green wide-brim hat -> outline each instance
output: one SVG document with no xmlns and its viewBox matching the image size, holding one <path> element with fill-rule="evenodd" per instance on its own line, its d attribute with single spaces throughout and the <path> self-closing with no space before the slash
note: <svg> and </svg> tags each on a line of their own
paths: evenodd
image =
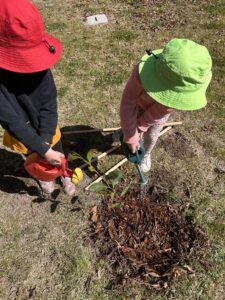
<svg viewBox="0 0 225 300">
<path fill-rule="evenodd" d="M 212 76 L 211 67 L 212 69 L 212 60 L 207 48 L 192 41 L 187 39 L 172 39 L 165 47 L 165 48 L 152 51 L 154 55 L 145 54 L 142 58 L 139 64 L 139 73 L 141 82 L 146 92 L 156 101 L 165 106 L 180 110 L 195 110 L 203 108 L 207 103 L 206 94 L 206 90 L 211 80 Z"/>
</svg>

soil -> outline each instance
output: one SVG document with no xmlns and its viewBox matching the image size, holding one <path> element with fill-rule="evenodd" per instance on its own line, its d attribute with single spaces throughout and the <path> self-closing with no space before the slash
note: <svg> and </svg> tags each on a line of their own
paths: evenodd
<svg viewBox="0 0 225 300">
<path fill-rule="evenodd" d="M 178 159 L 191 158 L 195 156 L 195 152 L 191 144 L 191 141 L 182 134 L 183 133 L 178 132 L 174 132 L 174 133 L 167 136 L 166 139 L 166 143 L 163 143 L 163 146 L 167 153 L 168 152 L 169 152 L 171 156 L 176 158 Z"/>
<path fill-rule="evenodd" d="M 185 207 L 167 203 L 153 201 L 148 193 L 140 192 L 139 188 L 131 188 L 124 197 L 119 197 L 123 188 L 121 185 L 116 197 L 112 202 L 109 196 L 105 196 L 102 205 L 98 207 L 92 207 L 91 213 L 92 225 L 92 232 L 91 237 L 95 242 L 100 241 L 103 246 L 99 254 L 111 263 L 112 267 L 112 279 L 110 283 L 110 287 L 114 287 L 123 284 L 130 278 L 153 288 L 164 288 L 183 270 L 187 270 L 188 274 L 193 274 L 194 272 L 189 265 L 192 257 L 200 257 L 203 250 L 207 244 L 207 240 L 202 230 L 197 226 Z"/>
</svg>

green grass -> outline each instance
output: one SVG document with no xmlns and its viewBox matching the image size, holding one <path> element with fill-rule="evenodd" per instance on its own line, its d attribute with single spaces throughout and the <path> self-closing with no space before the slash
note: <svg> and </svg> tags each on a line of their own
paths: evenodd
<svg viewBox="0 0 225 300">
<path fill-rule="evenodd" d="M 190 203 L 196 222 L 206 231 L 211 245 L 205 254 L 209 269 L 204 269 L 198 260 L 193 259 L 192 266 L 195 271 L 195 277 L 190 278 L 184 273 L 175 281 L 167 295 L 154 291 L 150 291 L 134 282 L 128 282 L 124 289 L 110 290 L 106 289 L 110 279 L 110 265 L 98 257 L 98 247 L 87 242 L 88 228 L 88 212 L 84 209 L 102 200 L 96 195 L 92 195 L 80 189 L 79 201 L 83 211 L 70 212 L 72 200 L 62 194 L 58 197 L 63 204 L 52 209 L 50 202 L 31 203 L 35 196 L 20 193 L 16 194 L 0 191 L 0 201 L 1 205 L 0 222 L 1 255 L 0 260 L 1 283 L 0 299 L 29 299 L 29 290 L 34 289 L 31 299 L 112 300 L 141 300 L 184 299 L 219 300 L 224 299 L 225 286 L 224 245 L 225 226 L 224 222 L 225 204 L 225 175 L 222 170 L 225 166 L 224 114 L 225 106 L 224 96 L 225 76 L 224 35 L 225 13 L 223 1 L 179 1 L 126 0 L 73 1 L 45 0 L 34 1 L 41 11 L 47 31 L 63 42 L 63 56 L 53 70 L 58 91 L 59 121 L 60 126 L 86 125 L 99 128 L 119 126 L 119 105 L 123 89 L 133 67 L 139 60 L 147 48 L 157 49 L 162 47 L 173 37 L 183 37 L 192 39 L 207 46 L 213 58 L 213 78 L 208 91 L 208 104 L 206 108 L 195 112 L 176 112 L 171 119 L 183 121 L 183 125 L 175 128 L 169 133 L 162 137 L 152 154 L 153 164 L 150 181 L 158 186 L 166 201 L 180 203 Z M 110 20 L 108 24 L 89 28 L 83 21 L 85 16 L 105 12 Z M 101 171 L 105 170 L 120 158 L 113 155 L 99 164 Z M 187 142 L 179 141 L 175 134 L 176 130 L 186 138 Z M 127 166 L 134 181 L 136 174 L 134 167 Z"/>
</svg>

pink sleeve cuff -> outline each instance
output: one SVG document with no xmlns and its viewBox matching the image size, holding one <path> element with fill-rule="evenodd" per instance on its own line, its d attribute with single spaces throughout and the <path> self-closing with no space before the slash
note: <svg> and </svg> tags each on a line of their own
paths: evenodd
<svg viewBox="0 0 225 300">
<path fill-rule="evenodd" d="M 124 142 L 130 144 L 134 144 L 139 142 L 139 135 L 137 131 L 134 133 L 136 134 L 131 137 L 128 137 L 124 135 Z"/>
<path fill-rule="evenodd" d="M 142 132 L 147 132 L 147 131 L 150 126 L 138 126 L 138 129 Z"/>
</svg>

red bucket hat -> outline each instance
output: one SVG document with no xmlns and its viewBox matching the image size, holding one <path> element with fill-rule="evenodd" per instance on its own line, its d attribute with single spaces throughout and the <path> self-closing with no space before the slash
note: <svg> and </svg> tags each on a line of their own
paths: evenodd
<svg viewBox="0 0 225 300">
<path fill-rule="evenodd" d="M 60 41 L 45 32 L 41 14 L 35 6 L 29 0 L 0 0 L 0 68 L 19 73 L 31 73 L 41 71 L 47 69 L 55 64 L 61 56 L 62 48 Z"/>
</svg>

